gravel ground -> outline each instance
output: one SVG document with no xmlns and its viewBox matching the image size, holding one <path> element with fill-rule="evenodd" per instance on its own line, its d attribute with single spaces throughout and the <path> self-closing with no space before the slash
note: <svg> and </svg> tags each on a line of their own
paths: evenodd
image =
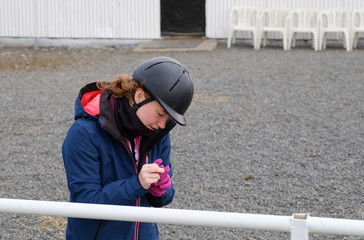
<svg viewBox="0 0 364 240">
<path fill-rule="evenodd" d="M 364 44 L 349 54 L 339 44 L 328 47 L 325 51 L 315 53 L 306 42 L 286 53 L 279 44 L 272 44 L 258 51 L 241 42 L 227 49 L 226 44 L 221 42 L 213 52 L 132 53 L 132 45 L 97 48 L 0 48 L 1 110 L 0 142 L 0 197 L 57 201 L 68 201 L 68 193 L 61 152 L 61 145 L 68 129 L 73 122 L 74 102 L 79 89 L 88 82 L 113 79 L 117 73 L 131 73 L 134 66 L 145 59 L 160 55 L 176 58 L 190 69 L 195 85 L 195 97 L 187 114 L 189 126 L 175 128 L 172 132 L 172 158 L 176 196 L 170 208 L 283 215 L 291 215 L 297 212 L 308 213 L 313 216 L 364 220 L 364 210 Z M 0 213 L 0 239 L 64 239 L 66 218 Z M 183 226 L 177 225 L 159 225 L 161 239 L 289 239 L 289 233 L 235 229 Z M 314 234 L 313 239 L 364 239 L 356 237 Z"/>
</svg>

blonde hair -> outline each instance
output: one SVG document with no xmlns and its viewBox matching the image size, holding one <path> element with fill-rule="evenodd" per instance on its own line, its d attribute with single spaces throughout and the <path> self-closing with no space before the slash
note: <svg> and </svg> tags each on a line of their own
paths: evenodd
<svg viewBox="0 0 364 240">
<path fill-rule="evenodd" d="M 108 82 L 100 81 L 102 82 L 97 82 L 97 87 L 101 90 L 106 90 L 110 92 L 115 98 L 119 98 L 126 97 L 132 104 L 133 100 L 133 92 L 135 92 L 138 88 L 142 88 L 146 95 L 146 99 L 150 97 L 150 94 L 137 82 L 131 77 L 127 75 L 118 75 L 112 82 Z"/>
</svg>

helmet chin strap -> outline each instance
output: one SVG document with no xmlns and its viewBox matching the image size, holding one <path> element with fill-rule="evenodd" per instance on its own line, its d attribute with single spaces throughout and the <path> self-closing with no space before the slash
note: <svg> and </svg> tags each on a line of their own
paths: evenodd
<svg viewBox="0 0 364 240">
<path fill-rule="evenodd" d="M 137 104 L 135 101 L 135 91 L 132 92 L 133 98 L 133 102 L 134 102 L 132 107 L 135 112 L 141 107 L 146 104 L 155 100 L 153 97 L 151 97 L 142 101 L 141 102 Z"/>
</svg>

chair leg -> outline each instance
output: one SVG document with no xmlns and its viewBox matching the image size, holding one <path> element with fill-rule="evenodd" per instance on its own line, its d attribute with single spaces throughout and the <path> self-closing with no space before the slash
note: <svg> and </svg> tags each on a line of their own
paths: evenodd
<svg viewBox="0 0 364 240">
<path fill-rule="evenodd" d="M 263 34 L 259 31 L 257 31 L 256 36 L 256 49 L 260 49 L 261 45 L 261 34 Z"/>
<path fill-rule="evenodd" d="M 283 46 L 284 50 L 288 50 L 288 41 L 287 34 L 286 33 L 282 33 L 283 35 Z"/>
<path fill-rule="evenodd" d="M 295 33 L 293 34 L 292 43 L 292 47 L 295 47 L 296 39 L 296 37 L 297 33 Z"/>
<path fill-rule="evenodd" d="M 345 32 L 342 32 L 343 43 L 343 47 L 346 48 L 347 48 L 348 44 L 346 40 L 346 36 Z"/>
<path fill-rule="evenodd" d="M 322 49 L 322 45 L 323 33 L 320 32 L 318 36 L 318 50 L 321 51 Z"/>
<path fill-rule="evenodd" d="M 232 39 L 233 31 L 229 31 L 227 44 L 227 48 L 230 48 L 231 46 Z"/>
<path fill-rule="evenodd" d="M 355 47 L 357 47 L 358 37 L 359 39 L 359 33 L 357 33 L 355 40 Z"/>
<path fill-rule="evenodd" d="M 290 32 L 288 34 L 287 44 L 288 46 L 287 47 L 289 51 L 292 47 L 294 45 L 292 44 L 293 40 L 293 36 L 294 34 Z"/>
<path fill-rule="evenodd" d="M 324 33 L 322 41 L 322 49 L 325 50 L 326 48 L 326 33 Z"/>
<path fill-rule="evenodd" d="M 355 32 L 353 38 L 353 42 L 352 47 L 355 48 L 357 47 L 357 43 L 359 35 L 359 32 Z"/>
<path fill-rule="evenodd" d="M 267 42 L 267 32 L 264 32 L 264 38 L 263 43 L 263 47 L 265 47 Z"/>
<path fill-rule="evenodd" d="M 251 37 L 251 39 L 252 43 L 251 43 L 254 49 L 255 45 L 254 38 L 254 34 L 252 30 L 250 33 Z"/>
<path fill-rule="evenodd" d="M 354 32 L 352 32 L 351 37 L 351 45 L 353 50 L 356 46 L 355 45 L 355 37 L 356 33 Z"/>
<path fill-rule="evenodd" d="M 319 46 L 317 45 L 319 45 L 318 36 L 317 34 L 312 34 L 312 38 L 313 46 L 314 50 L 317 51 L 319 50 Z"/>
<path fill-rule="evenodd" d="M 233 31 L 232 36 L 232 44 L 235 44 L 236 42 L 236 31 Z"/>
<path fill-rule="evenodd" d="M 288 42 L 287 40 L 288 46 L 288 50 L 290 50 L 292 46 L 292 35 L 293 35 L 290 31 L 288 34 Z"/>
<path fill-rule="evenodd" d="M 254 32 L 253 30 L 252 35 L 252 42 L 253 40 L 254 49 L 258 50 L 259 48 L 258 42 L 259 40 L 259 34 L 258 32 Z"/>
<path fill-rule="evenodd" d="M 346 49 L 349 53 L 351 50 L 351 45 L 349 41 L 349 33 L 348 32 L 344 32 L 345 41 L 346 45 Z"/>
</svg>

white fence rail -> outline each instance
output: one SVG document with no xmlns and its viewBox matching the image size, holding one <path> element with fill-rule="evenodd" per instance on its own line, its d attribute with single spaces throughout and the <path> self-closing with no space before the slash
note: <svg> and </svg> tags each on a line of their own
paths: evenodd
<svg viewBox="0 0 364 240">
<path fill-rule="evenodd" d="M 192 225 L 197 226 L 222 227 L 277 231 L 290 232 L 292 240 L 305 240 L 309 238 L 309 233 L 317 233 L 341 235 L 364 236 L 364 220 L 357 220 L 311 217 L 307 214 L 294 214 L 291 216 L 286 216 L 255 214 L 235 213 L 207 211 L 185 210 L 178 209 L 135 207 L 123 206 L 61 202 L 31 200 L 9 199 L 0 198 L 0 212 L 22 214 L 47 215 L 53 216 L 97 219 L 127 221 L 151 222 L 167 224 Z"/>
</svg>

